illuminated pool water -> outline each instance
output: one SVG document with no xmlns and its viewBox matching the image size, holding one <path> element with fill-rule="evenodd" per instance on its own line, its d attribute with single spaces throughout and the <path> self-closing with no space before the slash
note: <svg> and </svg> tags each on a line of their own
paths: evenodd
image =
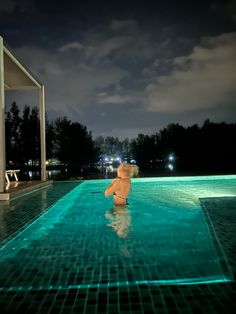
<svg viewBox="0 0 236 314">
<path fill-rule="evenodd" d="M 230 196 L 236 198 L 236 176 L 217 176 L 213 177 L 194 177 L 134 179 L 132 183 L 132 191 L 129 198 L 129 206 L 122 208 L 113 208 L 112 198 L 108 199 L 104 198 L 104 190 L 112 180 L 97 180 L 85 181 L 69 192 L 23 230 L 3 245 L 0 251 L 0 289 L 66 289 L 73 287 L 87 288 L 91 287 L 126 286 L 138 284 L 189 284 L 230 281 L 232 277 L 223 250 L 214 233 L 209 230 L 210 221 L 208 215 L 202 208 L 199 199 L 214 197 Z"/>
</svg>

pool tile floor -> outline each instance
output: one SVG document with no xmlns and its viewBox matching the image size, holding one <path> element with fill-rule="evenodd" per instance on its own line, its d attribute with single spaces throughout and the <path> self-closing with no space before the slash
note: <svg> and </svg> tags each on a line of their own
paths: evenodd
<svg viewBox="0 0 236 314">
<path fill-rule="evenodd" d="M 4 292 L 0 292 L 0 305 L 1 313 L 110 313 L 217 313 L 234 313 L 236 310 L 236 286 L 235 281 L 227 283 L 173 286 L 140 285 L 129 287 L 92 288 L 82 289 L 67 289 L 41 290 L 37 291 L 31 290 L 27 292 L 9 290 Z M 207 198 L 201 199 L 202 206 L 208 214 L 213 226 L 218 239 L 223 248 L 230 266 L 234 274 L 234 279 L 236 274 L 236 241 L 235 237 L 236 231 L 236 199 L 232 197 L 224 198 Z"/>
</svg>

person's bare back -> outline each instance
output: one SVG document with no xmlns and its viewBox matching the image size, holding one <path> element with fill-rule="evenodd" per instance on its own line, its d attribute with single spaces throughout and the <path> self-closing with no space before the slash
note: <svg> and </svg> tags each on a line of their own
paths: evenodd
<svg viewBox="0 0 236 314">
<path fill-rule="evenodd" d="M 129 164 L 121 164 L 118 168 L 117 172 L 119 176 L 115 179 L 113 181 L 108 187 L 105 191 L 105 196 L 109 196 L 113 194 L 114 196 L 114 204 L 119 206 L 120 205 L 126 205 L 127 203 L 127 198 L 131 188 L 131 183 L 130 178 L 133 174 L 135 168 L 136 173 L 138 172 L 138 168 L 137 166 L 133 166 Z"/>
<path fill-rule="evenodd" d="M 109 196 L 113 194 L 114 196 L 114 204 L 117 205 L 126 205 L 127 201 L 127 199 L 130 189 L 130 179 L 128 178 L 123 178 L 117 177 L 112 183 L 106 190 L 105 192 L 105 196 Z"/>
</svg>

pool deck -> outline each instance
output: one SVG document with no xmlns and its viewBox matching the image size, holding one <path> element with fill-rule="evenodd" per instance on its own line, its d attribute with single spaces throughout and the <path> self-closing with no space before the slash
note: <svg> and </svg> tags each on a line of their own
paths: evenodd
<svg viewBox="0 0 236 314">
<path fill-rule="evenodd" d="M 139 285 L 131 287 L 94 288 L 82 289 L 69 289 L 65 290 L 57 289 L 22 292 L 9 290 L 5 292 L 0 292 L 0 305 L 1 313 L 110 313 L 195 313 L 235 313 L 236 309 L 236 283 L 234 278 L 233 282 L 225 283 L 209 284 L 160 286 L 156 285 Z M 207 211 L 213 225 L 218 239 L 223 247 L 235 279 L 236 277 L 236 201 L 235 197 L 228 198 L 223 199 L 213 198 L 203 199 L 203 206 Z"/>
<path fill-rule="evenodd" d="M 14 199 L 14 198 L 22 195 L 22 197 L 25 193 L 32 192 L 35 190 L 38 190 L 39 188 L 43 188 L 53 183 L 54 182 L 52 180 L 42 181 L 37 180 L 39 181 L 14 181 L 10 182 L 10 184 L 7 188 L 6 192 L 4 193 L 0 193 L 0 201 L 6 201 Z"/>
</svg>

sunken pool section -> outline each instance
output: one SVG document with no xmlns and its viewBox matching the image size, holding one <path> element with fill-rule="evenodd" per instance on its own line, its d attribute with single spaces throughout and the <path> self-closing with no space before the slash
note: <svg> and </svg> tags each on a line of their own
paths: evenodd
<svg viewBox="0 0 236 314">
<path fill-rule="evenodd" d="M 69 192 L 58 200 L 40 215 L 2 244 L 0 252 L 0 286 L 1 290 L 56 289 L 125 286 L 145 284 L 170 285 L 224 282 L 232 280 L 232 275 L 222 248 L 215 233 L 214 228 L 206 211 L 201 206 L 201 201 L 207 198 L 209 207 L 209 197 L 236 197 L 236 176 L 209 176 L 204 177 L 154 178 L 132 180 L 132 191 L 129 198 L 127 207 L 113 208 L 112 198 L 104 198 L 104 190 L 112 180 L 97 180 L 85 181 L 80 184 L 76 184 Z M 31 207 L 37 206 L 35 197 Z"/>
</svg>

